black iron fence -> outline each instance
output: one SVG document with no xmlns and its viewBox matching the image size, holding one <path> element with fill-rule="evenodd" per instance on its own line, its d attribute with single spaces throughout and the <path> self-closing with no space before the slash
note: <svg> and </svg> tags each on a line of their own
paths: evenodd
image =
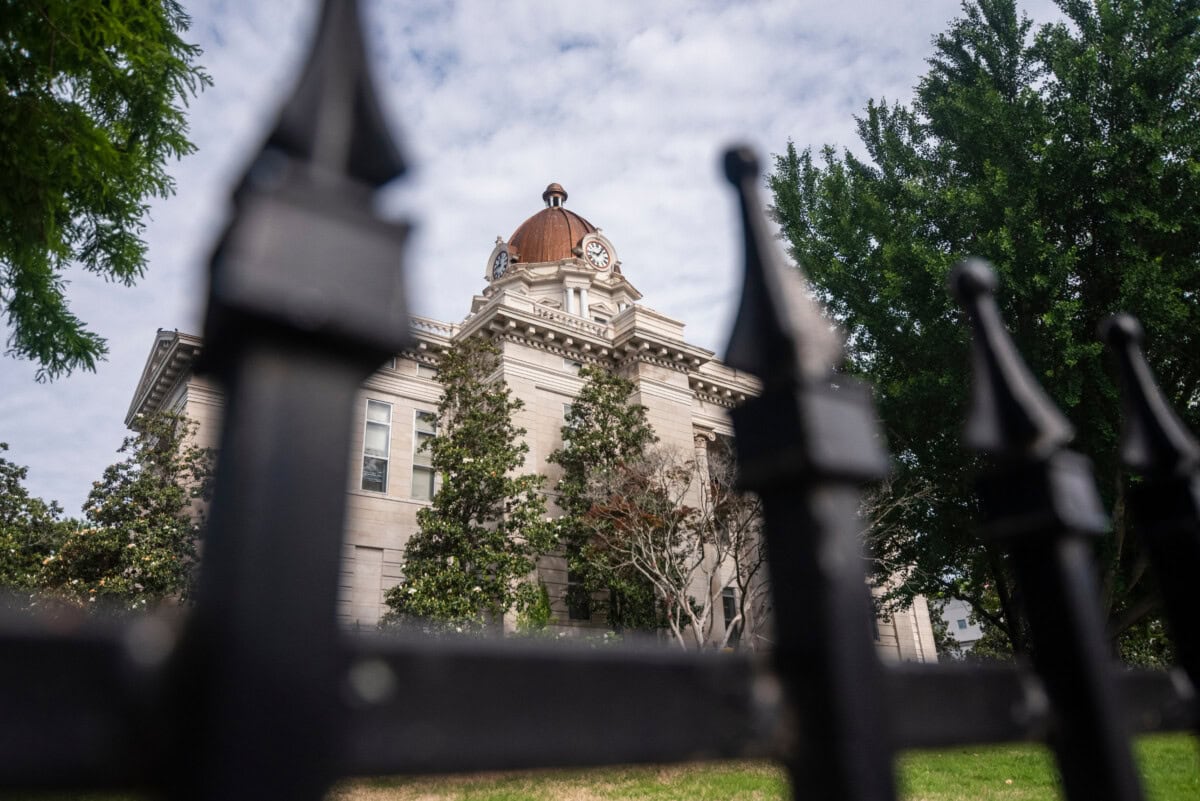
<svg viewBox="0 0 1200 801">
<path fill-rule="evenodd" d="M 994 278 L 979 262 L 959 266 L 951 283 L 974 328 L 974 398 L 965 441 L 994 457 L 995 470 L 981 479 L 982 534 L 1010 555 L 1025 600 L 1036 657 L 1030 666 L 882 665 L 874 652 L 857 517 L 861 488 L 888 469 L 867 388 L 832 372 L 828 333 L 792 273 L 779 262 L 756 196 L 757 166 L 743 150 L 727 154 L 727 172 L 740 197 L 746 246 L 745 288 L 727 362 L 763 378 L 763 393 L 735 412 L 741 475 L 763 499 L 778 644 L 769 661 L 743 656 L 565 650 L 561 647 L 356 637 L 336 625 L 337 573 L 355 389 L 387 358 L 405 346 L 408 328 L 397 268 L 405 228 L 377 220 L 370 208 L 371 192 L 404 169 L 378 109 L 363 56 L 355 3 L 330 0 L 300 85 L 234 196 L 238 213 L 213 257 L 205 367 L 223 381 L 228 399 L 217 484 L 196 605 L 178 628 L 156 618 L 49 628 L 27 619 L 0 620 L 0 788 L 142 788 L 184 799 L 318 799 L 339 776 L 766 757 L 786 764 L 798 796 L 864 800 L 894 798 L 893 757 L 901 749 L 988 742 L 1045 741 L 1054 749 L 1066 793 L 1073 800 L 1140 798 L 1129 738 L 1138 732 L 1200 729 L 1200 618 L 1190 585 L 1200 571 L 1200 448 L 1166 407 L 1140 352 L 1137 323 L 1116 318 L 1104 333 L 1122 363 L 1127 401 L 1124 459 L 1146 477 L 1134 501 L 1162 591 L 1181 667 L 1167 672 L 1120 671 L 1107 653 L 1087 540 L 1107 525 L 1086 459 L 1067 449 L 1071 428 L 1038 387 L 1012 346 L 992 298 Z"/>
</svg>

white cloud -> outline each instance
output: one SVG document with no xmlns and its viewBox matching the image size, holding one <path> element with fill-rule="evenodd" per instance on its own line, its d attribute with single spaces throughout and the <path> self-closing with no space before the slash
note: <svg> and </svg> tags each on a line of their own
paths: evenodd
<svg viewBox="0 0 1200 801">
<path fill-rule="evenodd" d="M 406 260 L 415 313 L 458 320 L 482 283 L 483 265 L 496 235 L 506 236 L 541 207 L 540 192 L 552 180 L 567 187 L 570 207 L 604 229 L 619 249 L 625 273 L 645 294 L 646 304 L 686 321 L 691 340 L 718 351 L 723 345 L 735 302 L 740 257 L 731 197 L 716 167 L 720 149 L 730 141 L 749 141 L 764 155 L 783 149 L 789 135 L 802 145 L 854 145 L 853 119 L 870 97 L 905 100 L 924 67 L 931 40 L 959 10 L 958 0 L 722 3 L 673 0 L 651 4 L 539 2 L 384 3 L 367 3 L 367 36 L 378 86 L 413 171 L 385 193 L 384 209 L 418 223 Z M 124 289 L 73 274 L 72 308 L 110 341 L 111 356 L 96 375 L 81 374 L 52 385 L 36 385 L 31 365 L 0 359 L 0 439 L 11 442 L 10 459 L 31 466 L 30 489 L 75 511 L 122 439 L 124 414 L 157 327 L 199 331 L 209 249 L 228 211 L 228 190 L 268 129 L 306 47 L 314 10 L 281 0 L 248 3 L 192 2 L 193 30 L 216 85 L 191 105 L 191 130 L 200 151 L 177 165 L 178 195 L 154 206 L 148 234 L 151 266 L 146 278 L 134 289 Z M 1039 20 L 1051 16 L 1049 0 L 1039 0 L 1032 13 Z"/>
</svg>

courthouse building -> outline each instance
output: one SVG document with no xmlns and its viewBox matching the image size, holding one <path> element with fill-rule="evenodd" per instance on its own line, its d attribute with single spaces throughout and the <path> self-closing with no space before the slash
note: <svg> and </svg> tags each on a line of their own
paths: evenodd
<svg viewBox="0 0 1200 801">
<path fill-rule="evenodd" d="M 340 616 L 347 625 L 374 626 L 384 610 L 383 594 L 400 579 L 405 543 L 416 530 L 416 513 L 430 502 L 438 484 L 421 444 L 436 433 L 436 409 L 441 390 L 437 378 L 437 355 L 455 340 L 478 335 L 489 336 L 501 351 L 498 376 L 524 404 L 514 422 L 528 433 L 527 470 L 547 474 L 552 487 L 556 469 L 545 460 L 560 445 L 565 411 L 582 385 L 578 372 L 585 364 L 616 372 L 637 386 L 632 401 L 643 405 L 662 446 L 678 453 L 702 455 L 713 441 L 733 434 L 727 411 L 758 390 L 756 380 L 721 363 L 712 352 L 685 341 L 684 324 L 641 304 L 642 295 L 626 276 L 617 246 L 589 221 L 566 207 L 567 192 L 553 183 L 543 193 L 544 207 L 519 225 L 507 240 L 498 236 L 490 253 L 465 254 L 465 258 L 486 258 L 480 293 L 471 298 L 469 312 L 459 323 L 413 317 L 413 348 L 397 355 L 363 384 L 352 449 Z M 159 330 L 128 411 L 127 425 L 139 414 L 165 409 L 181 412 L 200 422 L 200 444 L 215 446 L 222 402 L 220 390 L 191 371 L 203 343 L 196 335 Z M 888 659 L 936 661 L 926 602 L 921 598 L 910 611 L 877 622 L 877 644 Z M 554 627 L 567 632 L 603 624 L 603 620 L 574 620 L 566 599 L 567 576 L 563 559 L 549 555 L 539 560 L 539 576 L 550 592 Z M 729 604 L 723 597 L 715 604 L 718 625 Z"/>
</svg>

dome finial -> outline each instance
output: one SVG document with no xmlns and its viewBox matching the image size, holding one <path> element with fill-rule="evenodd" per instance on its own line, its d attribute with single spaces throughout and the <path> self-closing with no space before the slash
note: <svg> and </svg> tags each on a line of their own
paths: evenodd
<svg viewBox="0 0 1200 801">
<path fill-rule="evenodd" d="M 568 196 L 564 188 L 559 184 L 555 182 L 548 185 L 543 193 L 542 197 L 545 202 L 547 207 L 553 207 L 562 206 L 565 202 Z"/>
</svg>

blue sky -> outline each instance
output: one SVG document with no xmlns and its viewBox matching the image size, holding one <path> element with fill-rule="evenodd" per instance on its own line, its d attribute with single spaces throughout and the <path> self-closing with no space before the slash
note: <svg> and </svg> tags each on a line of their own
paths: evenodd
<svg viewBox="0 0 1200 801">
<path fill-rule="evenodd" d="M 545 1 L 513 2 L 365 2 L 367 36 L 377 87 L 412 170 L 380 197 L 384 213 L 417 225 L 404 261 L 415 314 L 459 320 L 483 284 L 485 262 L 497 235 L 505 237 L 542 205 L 541 192 L 551 180 L 565 185 L 569 206 L 603 229 L 619 251 L 624 273 L 645 295 L 644 304 L 686 322 L 689 341 L 721 352 L 734 309 L 739 265 L 733 202 L 717 168 L 719 152 L 731 141 L 749 142 L 765 156 L 782 150 L 790 136 L 801 146 L 855 147 L 854 119 L 869 98 L 907 101 L 931 51 L 930 39 L 960 12 L 957 0 L 862 0 L 724 3 L 672 0 L 650 3 Z M 153 204 L 147 232 L 150 249 L 148 276 L 133 289 L 110 285 L 79 272 L 68 275 L 72 309 L 109 341 L 110 357 L 98 370 L 39 386 L 31 364 L 0 358 L 0 440 L 10 443 L 9 459 L 30 467 L 29 489 L 77 514 L 91 484 L 116 457 L 128 405 L 157 328 L 200 332 L 208 253 L 228 211 L 228 190 L 271 125 L 308 45 L 316 4 L 275 0 L 184 2 L 194 20 L 187 38 L 199 44 L 215 85 L 190 105 L 191 133 L 199 151 L 173 167 L 179 188 L 174 198 Z M 1056 16 L 1049 0 L 1023 4 L 1038 23 Z"/>
</svg>

